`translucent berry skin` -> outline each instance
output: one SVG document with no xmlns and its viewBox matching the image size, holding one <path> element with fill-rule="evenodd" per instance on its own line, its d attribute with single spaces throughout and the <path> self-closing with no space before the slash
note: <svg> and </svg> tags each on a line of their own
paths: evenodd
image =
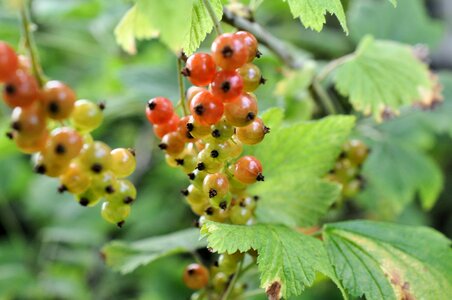
<svg viewBox="0 0 452 300">
<path fill-rule="evenodd" d="M 90 188 L 97 194 L 98 194 L 103 197 L 104 196 L 110 195 L 116 193 L 118 190 L 118 181 L 115 175 L 110 169 L 99 174 L 95 174 L 91 176 L 91 184 Z"/>
<path fill-rule="evenodd" d="M 136 161 L 135 156 L 133 150 L 122 148 L 118 148 L 111 151 L 111 158 L 112 162 L 111 165 L 111 169 L 114 173 L 117 178 L 122 178 L 127 177 L 133 173 L 136 168 Z"/>
<path fill-rule="evenodd" d="M 16 53 L 15 52 L 7 43 L 0 41 L 0 82 L 5 82 L 8 78 L 12 76 L 19 66 L 18 58 Z"/>
<path fill-rule="evenodd" d="M 161 143 L 159 144 L 159 148 L 165 151 L 168 155 L 172 156 L 176 156 L 180 154 L 184 151 L 185 147 L 185 142 L 184 140 L 179 133 L 180 132 L 174 131 L 176 132 L 171 132 L 165 135 L 162 139 Z"/>
<path fill-rule="evenodd" d="M 44 130 L 41 134 L 33 136 L 25 136 L 19 133 L 17 133 L 13 134 L 14 140 L 17 146 L 20 150 L 22 152 L 28 154 L 30 154 L 44 150 L 46 146 L 49 135 L 48 131 Z"/>
<path fill-rule="evenodd" d="M 225 103 L 231 102 L 238 98 L 241 94 L 243 90 L 243 81 L 241 76 L 237 72 L 233 71 L 221 71 L 217 72 L 213 81 L 211 85 L 213 95 L 217 97 Z"/>
<path fill-rule="evenodd" d="M 117 181 L 117 188 L 114 193 L 107 195 L 107 200 L 110 202 L 117 204 L 131 204 L 136 200 L 137 194 L 136 188 L 131 181 L 130 181 L 126 179 L 120 179 L 118 180 Z"/>
<path fill-rule="evenodd" d="M 240 205 L 236 205 L 231 208 L 229 217 L 232 224 L 243 225 L 244 225 L 251 219 L 253 215 L 253 211 L 246 207 L 241 207 Z"/>
<path fill-rule="evenodd" d="M 229 139 L 233 136 L 234 132 L 234 127 L 231 125 L 223 118 L 222 120 L 215 125 L 212 126 L 211 133 L 212 140 L 216 142 L 217 143 L 223 142 Z"/>
<path fill-rule="evenodd" d="M 17 69 L 5 82 L 3 93 L 3 98 L 6 104 L 11 107 L 25 107 L 29 106 L 35 102 L 40 96 L 39 88 L 36 79 L 25 71 L 21 69 Z"/>
<path fill-rule="evenodd" d="M 202 190 L 203 185 L 203 181 L 205 177 L 206 177 L 208 173 L 204 171 L 200 171 L 196 169 L 192 172 L 188 174 L 190 182 L 198 189 L 200 189 Z"/>
<path fill-rule="evenodd" d="M 258 112 L 258 106 L 256 98 L 253 94 L 248 93 L 244 93 L 238 98 L 234 101 L 230 103 L 225 104 L 224 114 L 227 122 L 234 126 L 238 127 L 242 127 L 247 125 L 251 123 L 256 117 Z"/>
<path fill-rule="evenodd" d="M 247 49 L 247 58 L 246 62 L 250 62 L 254 60 L 256 57 L 258 53 L 258 44 L 257 40 L 254 35 L 248 32 L 244 31 L 238 31 L 233 35 L 237 38 L 244 44 L 246 49 Z"/>
<path fill-rule="evenodd" d="M 59 81 L 50 81 L 45 84 L 42 90 L 42 102 L 46 112 L 49 118 L 56 120 L 62 120 L 68 118 L 72 112 L 74 107 L 74 104 L 76 100 L 76 96 L 73 90 L 63 83 Z"/>
<path fill-rule="evenodd" d="M 168 133 L 176 131 L 178 128 L 179 122 L 180 120 L 177 114 L 174 114 L 168 122 L 157 125 L 154 125 L 153 128 L 154 133 L 158 138 L 162 139 L 164 135 L 168 134 Z"/>
<path fill-rule="evenodd" d="M 249 52 L 243 40 L 240 36 L 232 34 L 227 33 L 219 36 L 215 39 L 211 47 L 213 58 L 216 64 L 224 70 L 234 70 L 240 67 L 248 61 Z"/>
<path fill-rule="evenodd" d="M 186 98 L 188 105 L 189 107 L 190 105 L 190 104 L 195 95 L 201 92 L 206 91 L 206 89 L 201 87 L 193 86 L 192 86 L 188 88 L 186 92 Z"/>
<path fill-rule="evenodd" d="M 263 81 L 261 71 L 256 65 L 249 63 L 238 69 L 238 72 L 241 77 L 243 81 L 243 90 L 246 92 L 252 92 L 256 90 Z"/>
<path fill-rule="evenodd" d="M 101 201 L 102 195 L 97 193 L 93 188 L 90 187 L 82 193 L 75 196 L 76 201 L 82 206 L 88 207 L 92 207 L 96 205 Z"/>
<path fill-rule="evenodd" d="M 40 153 L 36 156 L 35 162 L 35 166 L 34 168 L 36 173 L 42 174 L 51 177 L 58 177 L 64 173 L 69 166 L 70 162 L 65 160 L 56 160 Z"/>
<path fill-rule="evenodd" d="M 198 167 L 197 165 L 198 170 L 207 172 L 207 173 L 211 174 L 219 172 L 223 169 L 224 165 L 224 161 L 219 160 L 211 156 L 211 152 L 207 151 L 209 150 L 203 149 L 205 150 L 200 151 L 198 155 Z"/>
<path fill-rule="evenodd" d="M 87 172 L 77 163 L 71 163 L 69 166 L 59 178 L 60 178 L 61 187 L 61 191 L 68 191 L 73 194 L 81 194 L 87 190 L 91 183 L 91 178 Z"/>
<path fill-rule="evenodd" d="M 190 104 L 190 110 L 196 122 L 204 126 L 212 125 L 217 123 L 221 118 L 223 114 L 224 110 L 224 106 L 222 101 L 218 98 L 208 91 L 204 91 L 199 93 L 195 96 Z"/>
<path fill-rule="evenodd" d="M 203 190 L 198 188 L 192 184 L 188 186 L 186 190 L 182 191 L 186 199 L 187 203 L 191 206 L 202 206 L 206 207 L 209 205 L 208 196 L 203 191 Z"/>
<path fill-rule="evenodd" d="M 252 123 L 246 126 L 237 128 L 236 133 L 237 136 L 240 141 L 244 144 L 248 145 L 252 145 L 260 143 L 264 138 L 267 133 L 269 132 L 269 128 L 265 126 L 263 122 L 260 118 L 256 118 Z"/>
<path fill-rule="evenodd" d="M 82 132 L 90 132 L 94 130 L 100 126 L 103 120 L 103 112 L 101 106 L 85 99 L 81 99 L 76 101 L 71 115 L 71 121 L 76 129 Z"/>
<path fill-rule="evenodd" d="M 209 174 L 204 178 L 203 185 L 203 190 L 206 195 L 210 198 L 223 198 L 228 193 L 229 189 L 229 183 L 227 177 L 227 176 L 222 173 L 217 173 L 213 174 Z"/>
<path fill-rule="evenodd" d="M 45 154 L 49 159 L 53 159 L 59 161 L 69 161 L 78 156 L 83 146 L 83 139 L 78 132 L 71 128 L 65 127 L 60 127 L 62 128 L 57 128 L 52 131 L 46 145 Z"/>
<path fill-rule="evenodd" d="M 209 281 L 209 272 L 207 268 L 202 265 L 198 264 L 191 264 L 186 267 L 186 268 L 183 275 L 183 280 L 186 286 L 191 289 L 196 290 L 206 287 Z"/>
<path fill-rule="evenodd" d="M 92 174 L 98 174 L 105 171 L 110 169 L 111 165 L 111 148 L 104 143 L 99 141 L 94 142 L 85 144 L 84 145 L 78 159 L 85 169 Z"/>
<path fill-rule="evenodd" d="M 228 275 L 231 275 L 237 271 L 237 266 L 239 262 L 243 259 L 244 254 L 240 252 L 235 252 L 237 253 L 231 254 L 224 253 L 219 256 L 218 261 L 218 267 L 221 272 L 223 272 Z"/>
<path fill-rule="evenodd" d="M 234 177 L 239 181 L 246 184 L 251 184 L 257 181 L 263 181 L 262 171 L 263 169 L 261 164 L 259 160 L 252 156 L 244 156 L 237 161 L 235 165 L 234 172 Z"/>
<path fill-rule="evenodd" d="M 130 214 L 131 209 L 130 205 L 123 204 L 106 201 L 102 205 L 101 214 L 102 218 L 110 223 L 115 224 L 119 227 L 122 227 L 125 222 L 125 220 Z"/>
<path fill-rule="evenodd" d="M 216 65 L 211 55 L 204 53 L 198 53 L 191 55 L 188 59 L 186 64 L 186 68 L 182 73 L 187 76 L 192 84 L 196 86 L 205 86 L 211 83 L 215 75 L 216 71 Z"/>
<path fill-rule="evenodd" d="M 189 130 L 190 125 L 187 124 L 190 122 L 190 116 L 185 116 L 179 120 L 177 127 L 177 129 L 181 137 L 187 142 L 193 142 L 195 139 Z"/>
<path fill-rule="evenodd" d="M 11 117 L 11 126 L 14 131 L 18 133 L 24 137 L 28 137 L 32 138 L 41 135 L 46 129 L 46 119 L 42 109 L 37 103 L 25 108 L 20 107 L 16 107 L 13 111 Z"/>
<path fill-rule="evenodd" d="M 155 97 L 157 98 L 150 99 L 147 104 L 146 111 L 146 115 L 150 123 L 156 125 L 162 124 L 167 122 L 173 117 L 174 111 L 173 104 L 169 99 L 162 97 Z"/>
<path fill-rule="evenodd" d="M 186 125 L 189 133 L 195 138 L 203 138 L 207 136 L 211 133 L 211 126 L 209 125 L 202 125 L 196 121 L 194 117 L 190 115 Z"/>
</svg>

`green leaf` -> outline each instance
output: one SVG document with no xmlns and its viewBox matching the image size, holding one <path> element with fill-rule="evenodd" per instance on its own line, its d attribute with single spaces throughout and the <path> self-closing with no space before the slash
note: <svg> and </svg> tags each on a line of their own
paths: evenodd
<svg viewBox="0 0 452 300">
<path fill-rule="evenodd" d="M 248 152 L 257 157 L 264 167 L 265 181 L 254 185 L 250 188 L 250 192 L 259 195 L 261 199 L 256 213 L 258 218 L 263 222 L 274 222 L 289 225 L 307 226 L 314 225 L 327 211 L 329 207 L 339 196 L 339 186 L 319 179 L 331 169 L 354 124 L 355 117 L 335 116 L 325 118 L 319 121 L 299 123 L 290 126 L 272 127 L 271 131 L 259 145 Z M 270 115 L 264 117 L 270 120 Z"/>
<path fill-rule="evenodd" d="M 410 47 L 399 43 L 387 41 L 378 41 L 368 36 L 363 39 L 354 54 L 344 63 L 338 67 L 335 78 L 336 86 L 339 92 L 345 96 L 349 96 L 350 101 L 356 110 L 362 111 L 366 114 L 373 114 L 377 120 L 381 120 L 381 114 L 384 109 L 390 109 L 396 112 L 402 105 L 408 105 L 420 100 L 421 96 L 421 90 L 431 90 L 432 87 L 427 66 L 415 58 Z"/>
<path fill-rule="evenodd" d="M 105 258 L 107 265 L 124 274 L 131 272 L 140 266 L 148 264 L 160 258 L 180 253 L 189 252 L 204 247 L 206 243 L 199 240 L 200 235 L 198 229 L 193 228 L 177 232 L 171 234 L 128 243 L 129 242 L 115 241 L 111 242 L 102 248 L 102 252 Z"/>
<path fill-rule="evenodd" d="M 423 299 L 448 300 L 452 294 L 452 260 L 451 241 L 438 232 L 426 227 L 412 227 L 393 224 L 368 221 L 350 221 L 339 223 L 325 225 L 324 239 L 328 253 L 333 264 L 337 275 L 348 291 L 355 297 L 365 296 L 368 300 L 393 299 Z"/>
<path fill-rule="evenodd" d="M 350 36 L 356 43 L 367 34 L 371 34 L 378 39 L 386 39 L 393 40 L 413 45 L 420 44 L 425 44 L 432 48 L 436 47 L 443 38 L 443 27 L 441 23 L 430 18 L 423 0 L 400 0 L 396 9 L 388 2 L 381 1 L 362 0 L 358 1 L 353 1 L 348 12 L 348 18 L 350 25 Z"/>
<path fill-rule="evenodd" d="M 344 10 L 340 0 L 302 0 L 304 1 L 296 0 L 282 0 L 288 2 L 292 15 L 296 18 L 300 18 L 303 25 L 307 28 L 311 28 L 317 31 L 322 31 L 323 26 L 326 22 L 325 15 L 328 13 L 336 15 L 344 31 L 348 34 L 348 30 Z"/>
<path fill-rule="evenodd" d="M 203 226 L 201 230 L 202 235 L 207 237 L 208 247 L 220 253 L 234 253 L 238 251 L 243 252 L 253 249 L 259 253 L 257 261 L 259 270 L 261 274 L 261 288 L 273 290 L 274 296 L 282 296 L 286 298 L 292 295 L 300 295 L 306 286 L 312 286 L 317 270 L 330 278 L 341 288 L 332 270 L 324 247 L 318 239 L 304 235 L 284 226 L 278 225 L 259 224 L 250 226 L 233 225 L 217 223 L 208 221 Z M 277 289 L 278 283 L 281 288 Z"/>
<path fill-rule="evenodd" d="M 203 2 L 203 0 L 194 0 L 191 23 L 190 30 L 184 41 L 183 47 L 182 47 L 187 55 L 191 55 L 195 51 L 196 51 L 201 43 L 205 38 L 207 34 L 211 31 L 213 27 L 213 23 L 208 11 Z M 213 9 L 218 20 L 221 20 L 223 12 L 221 0 L 209 0 Z"/>
<path fill-rule="evenodd" d="M 159 36 L 162 41 L 173 51 L 177 51 L 183 48 L 187 36 L 191 28 L 192 16 L 193 0 L 175 0 L 171 1 L 149 0 L 138 0 L 136 4 L 129 10 L 120 22 L 115 30 L 115 33 L 118 44 L 122 46 L 127 51 L 131 53 L 136 53 L 135 39 L 147 39 Z"/>
</svg>

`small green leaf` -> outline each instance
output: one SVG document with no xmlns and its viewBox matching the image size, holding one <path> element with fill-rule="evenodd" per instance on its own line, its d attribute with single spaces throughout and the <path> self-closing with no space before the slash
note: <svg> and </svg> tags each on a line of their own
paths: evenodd
<svg viewBox="0 0 452 300">
<path fill-rule="evenodd" d="M 129 243 L 120 241 L 113 241 L 103 247 L 102 252 L 105 257 L 107 265 L 124 274 L 131 272 L 140 266 L 149 264 L 153 261 L 163 257 L 180 253 L 189 252 L 203 247 L 207 244 L 199 239 L 200 235 L 198 229 L 193 228 L 166 235 Z"/>
<path fill-rule="evenodd" d="M 327 211 L 329 207 L 339 196 L 339 186 L 320 179 L 331 169 L 341 150 L 341 146 L 347 139 L 355 121 L 354 117 L 336 116 L 323 119 L 319 121 L 299 123 L 290 126 L 272 127 L 270 132 L 260 144 L 253 149 L 249 149 L 249 153 L 257 157 L 264 167 L 265 181 L 257 183 L 250 188 L 250 192 L 259 195 L 261 199 L 256 213 L 261 222 L 274 222 L 289 225 L 307 226 L 314 225 Z M 266 114 L 265 119 L 270 120 L 270 116 Z"/>
<path fill-rule="evenodd" d="M 191 55 L 195 51 L 196 51 L 201 43 L 205 38 L 207 34 L 211 31 L 213 27 L 213 23 L 208 11 L 203 2 L 203 0 L 194 0 L 190 30 L 185 39 L 184 43 L 182 47 L 187 55 Z M 213 9 L 214 9 L 217 19 L 221 20 L 223 11 L 222 6 L 221 0 L 209 0 Z"/>
<path fill-rule="evenodd" d="M 207 239 L 209 247 L 220 253 L 233 253 L 237 251 L 244 252 L 254 248 L 259 254 L 257 261 L 259 270 L 261 274 L 261 287 L 267 289 L 273 285 L 277 286 L 278 282 L 281 286 L 280 292 L 277 296 L 281 295 L 286 298 L 292 295 L 300 295 L 306 286 L 311 286 L 315 278 L 316 270 L 330 277 L 341 288 L 332 271 L 324 246 L 318 239 L 304 235 L 284 226 L 278 225 L 259 224 L 250 226 L 233 225 L 217 223 L 208 221 L 203 225 L 201 232 Z"/>
<path fill-rule="evenodd" d="M 423 299 L 448 300 L 452 294 L 452 260 L 451 241 L 438 232 L 426 227 L 414 227 L 368 221 L 349 221 L 326 225 L 323 236 L 329 256 L 335 268 L 336 274 L 349 292 L 357 298 L 363 295 L 369 300 L 392 299 Z"/>
<path fill-rule="evenodd" d="M 300 18 L 303 25 L 307 28 L 311 28 L 317 31 L 321 31 L 323 27 L 326 22 L 325 15 L 329 13 L 336 15 L 344 31 L 348 34 L 348 30 L 344 10 L 342 4 L 340 0 L 302 0 L 304 1 L 296 0 L 282 0 L 288 2 L 292 15 L 296 18 Z"/>
<path fill-rule="evenodd" d="M 345 96 L 349 96 L 350 101 L 356 110 L 362 111 L 366 114 L 373 114 L 377 120 L 381 120 L 381 114 L 384 109 L 390 109 L 396 112 L 401 106 L 411 104 L 421 99 L 421 90 L 432 90 L 432 84 L 430 80 L 428 68 L 414 56 L 410 47 L 399 43 L 387 41 L 377 41 L 368 36 L 363 39 L 355 53 L 350 59 L 338 67 L 335 78 L 336 86 L 339 92 Z"/>
</svg>

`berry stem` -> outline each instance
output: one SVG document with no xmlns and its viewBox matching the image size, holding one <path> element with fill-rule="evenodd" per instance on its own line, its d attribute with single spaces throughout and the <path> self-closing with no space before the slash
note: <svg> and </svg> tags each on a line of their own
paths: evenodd
<svg viewBox="0 0 452 300">
<path fill-rule="evenodd" d="M 203 0 L 203 2 L 213 22 L 217 35 L 219 35 L 223 34 L 223 30 L 222 30 L 220 22 L 217 17 L 213 8 L 211 5 L 210 0 Z"/>
<path fill-rule="evenodd" d="M 312 86 L 314 91 L 317 95 L 319 100 L 320 100 L 321 104 L 325 109 L 325 111 L 328 115 L 332 115 L 337 114 L 337 111 L 334 105 L 333 101 L 324 88 L 318 81 L 314 79 L 312 83 Z"/>
<path fill-rule="evenodd" d="M 326 77 L 338 67 L 343 64 L 349 60 L 353 58 L 354 54 L 350 54 L 343 56 L 331 61 L 327 64 L 325 66 L 319 73 L 316 77 L 316 81 L 320 82 L 327 78 Z"/>
<path fill-rule="evenodd" d="M 243 262 L 243 258 L 238 265 L 236 271 L 233 276 L 227 287 L 220 300 L 228 300 L 231 293 L 234 288 L 236 281 L 237 283 L 238 277 L 239 277 L 242 270 Z"/>
<path fill-rule="evenodd" d="M 188 109 L 186 105 L 185 88 L 184 84 L 184 80 L 182 72 L 182 59 L 180 58 L 177 59 L 177 63 L 178 81 L 180 98 L 178 104 L 177 102 L 177 106 L 181 106 L 183 110 L 184 116 L 190 115 Z"/>
<path fill-rule="evenodd" d="M 32 33 L 33 27 L 36 26 L 32 23 L 29 10 L 29 1 L 24 0 L 22 7 L 20 11 L 20 16 L 22 25 L 24 42 L 29 54 L 31 61 L 32 65 L 33 73 L 40 87 L 44 85 L 45 81 L 44 76 L 42 69 L 40 65 L 35 43 Z"/>
</svg>

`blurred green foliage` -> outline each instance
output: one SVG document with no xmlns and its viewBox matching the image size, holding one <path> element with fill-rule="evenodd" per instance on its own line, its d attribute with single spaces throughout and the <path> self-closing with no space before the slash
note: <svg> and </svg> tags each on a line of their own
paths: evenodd
<svg viewBox="0 0 452 300">
<path fill-rule="evenodd" d="M 138 199 L 126 226 L 121 231 L 100 219 L 100 208 L 88 209 L 81 207 L 67 195 L 59 195 L 56 190 L 58 183 L 54 180 L 33 175 L 29 157 L 18 153 L 13 144 L 2 136 L 0 142 L 0 299 L 140 299 L 159 300 L 187 299 L 190 294 L 180 280 L 183 267 L 194 258 L 184 255 L 164 258 L 134 272 L 123 276 L 107 268 L 100 257 L 100 250 L 105 243 L 113 239 L 130 241 L 173 232 L 191 226 L 194 216 L 182 201 L 179 191 L 186 183 L 185 178 L 176 171 L 167 167 L 161 153 L 156 150 L 156 142 L 142 111 L 147 98 L 162 95 L 177 101 L 176 59 L 172 52 L 156 40 L 139 42 L 137 56 L 126 55 L 115 43 L 113 29 L 130 6 L 131 1 L 113 0 L 40 0 L 32 2 L 32 14 L 38 29 L 35 35 L 43 68 L 48 77 L 65 81 L 75 89 L 79 97 L 107 103 L 107 118 L 102 128 L 95 132 L 95 137 L 106 141 L 113 147 L 119 146 L 136 147 L 138 155 L 138 171 L 133 179 L 138 187 Z M 444 36 L 441 19 L 431 20 L 423 0 L 400 0 L 398 8 L 394 9 L 385 1 L 349 0 L 344 2 L 348 9 L 350 36 L 345 35 L 335 18 L 328 18 L 326 28 L 320 33 L 304 29 L 298 21 L 293 19 L 286 4 L 279 1 L 263 1 L 255 13 L 256 20 L 281 39 L 293 44 L 301 57 L 324 60 L 329 60 L 353 51 L 363 34 L 372 34 L 380 38 L 391 39 L 413 44 L 426 43 L 433 52 Z M 361 197 L 359 202 L 351 204 L 351 212 L 368 216 L 368 207 L 373 211 L 372 218 L 395 220 L 402 223 L 432 225 L 447 235 L 452 236 L 452 160 L 451 156 L 452 74 L 443 72 L 445 103 L 433 112 L 404 112 L 401 118 L 379 126 L 368 120 L 361 121 L 367 128 L 406 138 L 424 156 L 435 164 L 444 175 L 444 189 L 437 204 L 432 211 L 425 213 L 418 202 L 406 201 L 397 215 L 375 210 L 378 197 Z M 279 61 L 267 49 L 263 49 L 264 55 L 258 62 L 268 82 L 257 93 L 262 111 L 275 105 L 286 109 L 290 120 L 307 119 L 318 111 L 306 90 L 305 75 L 288 75 Z M 3 1 L 0 5 L 0 38 L 20 47 L 20 29 L 16 13 Z M 340 299 L 339 291 L 331 283 L 320 280 L 316 286 L 298 299 Z M 0 105 L 0 133 L 8 127 L 9 109 Z M 202 46 L 205 50 L 213 39 L 209 36 Z M 437 5 L 440 1 L 429 1 L 430 7 Z M 367 136 L 358 130 L 357 136 Z M 251 1 L 254 6 L 262 1 Z M 417 197 L 414 190 L 410 197 Z M 390 8 L 392 13 L 383 13 Z M 329 218 L 335 218 L 334 211 Z"/>
</svg>

